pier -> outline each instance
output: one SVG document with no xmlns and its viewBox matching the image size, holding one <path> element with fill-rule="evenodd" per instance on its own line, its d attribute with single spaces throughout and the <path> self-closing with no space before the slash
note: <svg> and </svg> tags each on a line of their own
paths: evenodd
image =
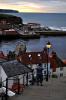
<svg viewBox="0 0 66 100">
<path fill-rule="evenodd" d="M 47 36 L 66 36 L 66 31 L 59 31 L 53 30 L 55 31 L 36 31 L 36 35 L 37 34 L 39 33 L 40 35 Z"/>
</svg>

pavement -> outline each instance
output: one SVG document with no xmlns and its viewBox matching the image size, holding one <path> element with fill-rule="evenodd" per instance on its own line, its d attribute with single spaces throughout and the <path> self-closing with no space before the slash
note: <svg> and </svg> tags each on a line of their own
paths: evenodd
<svg viewBox="0 0 66 100">
<path fill-rule="evenodd" d="M 62 77 L 60 78 L 50 78 L 48 82 L 47 83 L 44 79 L 43 84 L 43 86 L 37 86 L 36 84 L 32 86 L 25 87 L 24 92 L 18 95 L 13 96 L 15 97 L 11 97 L 7 100 L 66 100 L 66 77 Z"/>
</svg>

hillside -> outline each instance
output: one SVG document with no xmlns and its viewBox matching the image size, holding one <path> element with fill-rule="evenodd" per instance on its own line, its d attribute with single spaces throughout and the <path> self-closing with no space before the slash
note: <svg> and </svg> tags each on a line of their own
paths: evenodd
<svg viewBox="0 0 66 100">
<path fill-rule="evenodd" d="M 18 13 L 18 11 L 16 10 L 4 9 L 0 9 L 0 13 Z"/>
<path fill-rule="evenodd" d="M 23 22 L 23 20 L 19 17 L 13 15 L 7 14 L 0 14 L 0 23 L 2 20 L 6 20 L 6 23 L 17 24 L 22 24 Z"/>
</svg>

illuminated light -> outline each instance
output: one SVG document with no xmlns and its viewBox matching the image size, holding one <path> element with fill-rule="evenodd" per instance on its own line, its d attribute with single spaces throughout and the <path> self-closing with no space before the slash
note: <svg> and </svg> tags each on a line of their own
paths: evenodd
<svg viewBox="0 0 66 100">
<path fill-rule="evenodd" d="M 51 48 L 51 43 L 49 41 L 46 45 L 47 48 Z"/>
<path fill-rule="evenodd" d="M 31 55 L 31 54 L 28 55 L 30 59 Z"/>
<path fill-rule="evenodd" d="M 42 55 L 38 54 L 38 58 L 39 57 Z"/>
</svg>

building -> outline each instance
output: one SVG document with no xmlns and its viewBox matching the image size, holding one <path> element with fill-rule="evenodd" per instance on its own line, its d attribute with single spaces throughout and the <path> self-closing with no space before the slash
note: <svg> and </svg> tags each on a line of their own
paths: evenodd
<svg viewBox="0 0 66 100">
<path fill-rule="evenodd" d="M 21 61 L 23 64 L 27 64 L 28 66 L 29 67 L 33 69 L 34 71 L 34 76 L 36 76 L 36 69 L 38 65 L 38 64 L 42 63 L 42 66 L 44 70 L 43 71 L 43 75 L 46 76 L 47 70 L 47 52 L 24 52 L 24 53 L 17 57 L 17 59 Z M 48 60 L 48 69 L 49 75 L 51 73 L 50 62 Z"/>
<path fill-rule="evenodd" d="M 18 32 L 17 31 L 13 29 L 8 29 L 10 30 L 4 30 L 2 34 L 3 35 L 7 35 L 5 36 L 11 35 L 9 36 L 13 35 L 11 36 L 17 36 L 18 34 Z"/>
<path fill-rule="evenodd" d="M 27 65 L 21 63 L 16 60 L 11 61 L 5 62 L 4 62 L 0 64 L 0 82 L 3 84 L 1 85 L 6 87 L 7 85 L 7 88 L 12 89 L 12 91 L 16 92 L 17 91 L 21 91 L 21 88 L 23 85 L 28 85 L 30 80 L 32 80 L 32 69 L 28 67 L 27 66 Z M 20 90 L 18 90 L 18 84 L 20 88 L 19 87 Z"/>
<path fill-rule="evenodd" d="M 19 60 L 23 63 L 28 65 L 30 68 L 34 69 L 34 74 L 36 77 L 36 69 L 39 63 L 42 63 L 42 66 L 44 70 L 43 71 L 43 75 L 46 76 L 47 72 L 47 62 L 48 64 L 48 73 L 51 77 L 53 75 L 62 76 L 66 76 L 66 66 L 61 59 L 57 56 L 56 52 L 52 52 L 51 56 L 48 57 L 46 50 L 45 52 L 43 51 L 41 52 L 25 52 L 17 58 Z M 47 61 L 48 58 L 48 63 Z"/>
<path fill-rule="evenodd" d="M 66 76 L 66 64 L 57 56 L 56 52 L 52 52 L 52 56 L 50 58 L 50 65 L 52 69 L 53 67 L 52 72 L 52 74 L 59 76 L 57 77 L 62 76 Z"/>
<path fill-rule="evenodd" d="M 3 40 L 1 39 L 6 40 L 7 40 L 10 39 L 8 40 L 12 39 L 10 40 L 15 39 L 20 37 L 20 36 L 18 32 L 14 29 L 3 29 L 5 30 L 1 30 L 0 33 L 0 39 Z"/>
<path fill-rule="evenodd" d="M 28 23 L 27 25 L 33 29 L 38 28 L 40 28 L 40 24 L 36 23 Z"/>
<path fill-rule="evenodd" d="M 0 30 L 4 30 L 12 28 L 11 27 L 11 26 L 9 22 L 6 22 L 8 21 L 4 18 L 5 19 L 0 19 Z"/>
<path fill-rule="evenodd" d="M 28 27 L 29 32 L 30 31 L 34 31 L 35 32 L 40 30 L 41 29 L 41 25 L 38 23 L 27 23 Z"/>
<path fill-rule="evenodd" d="M 22 29 L 24 33 L 24 34 L 29 32 L 28 29 L 28 25 L 27 24 L 23 24 L 23 29 Z"/>
</svg>

